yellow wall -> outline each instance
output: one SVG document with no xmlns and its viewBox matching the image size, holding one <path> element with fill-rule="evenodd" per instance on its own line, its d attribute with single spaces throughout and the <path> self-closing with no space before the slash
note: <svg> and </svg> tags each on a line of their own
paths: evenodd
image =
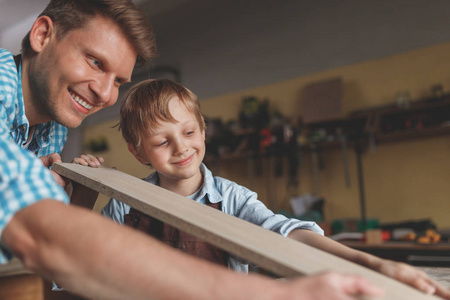
<svg viewBox="0 0 450 300">
<path fill-rule="evenodd" d="M 209 117 L 220 117 L 224 120 L 236 119 L 241 103 L 242 97 L 250 95 L 270 99 L 271 108 L 276 108 L 285 115 L 295 118 L 301 115 L 301 93 L 306 84 L 338 76 L 342 77 L 344 86 L 342 104 L 343 115 L 357 109 L 394 102 L 396 93 L 405 90 L 409 91 L 413 99 L 429 95 L 431 86 L 441 83 L 447 93 L 450 89 L 450 43 L 431 47 L 384 58 L 339 68 L 216 97 L 202 100 L 203 114 Z M 383 222 L 393 222 L 414 219 L 430 218 L 441 228 L 450 226 L 450 183 L 450 136 L 437 137 L 379 145 L 374 152 L 368 152 L 363 155 L 367 208 L 367 217 L 379 218 Z M 342 154 L 339 150 L 329 150 L 324 153 L 325 169 L 320 171 L 320 180 L 321 194 L 326 200 L 325 215 L 328 221 L 337 218 L 360 216 L 359 198 L 354 151 L 349 152 L 351 179 L 351 188 L 345 187 Z M 288 199 L 290 195 L 286 190 L 286 178 L 270 178 L 267 172 L 259 176 L 255 175 L 249 182 L 246 159 L 222 162 L 211 167 L 216 174 L 230 179 L 247 186 L 258 192 L 261 200 L 275 209 L 288 208 Z M 113 165 L 124 171 L 140 177 L 147 175 L 151 170 L 146 167 L 140 166 L 128 152 L 117 130 L 109 128 L 118 120 L 86 129 L 85 138 L 107 135 L 111 150 L 104 154 L 109 165 Z M 311 166 L 309 156 L 305 153 L 302 164 L 299 193 L 313 193 Z M 268 171 L 268 162 L 264 161 L 262 166 Z M 97 205 L 103 205 L 102 199 Z"/>
</svg>

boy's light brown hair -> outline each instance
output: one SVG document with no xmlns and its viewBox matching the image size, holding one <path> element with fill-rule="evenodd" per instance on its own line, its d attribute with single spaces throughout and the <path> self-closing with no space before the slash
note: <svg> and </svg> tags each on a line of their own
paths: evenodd
<svg viewBox="0 0 450 300">
<path fill-rule="evenodd" d="M 140 65 L 150 62 L 157 54 L 156 45 L 152 28 L 145 15 L 131 0 L 51 0 L 39 17 L 44 15 L 50 17 L 55 25 L 57 40 L 62 40 L 70 31 L 82 28 L 93 18 L 97 16 L 101 16 L 111 20 L 120 27 L 137 54 L 137 64 Z M 28 57 L 35 53 L 31 47 L 29 38 L 30 32 L 22 39 L 22 54 Z"/>
<path fill-rule="evenodd" d="M 199 124 L 201 130 L 205 131 L 205 124 L 204 119 L 201 113 L 200 104 L 197 96 L 182 85 L 167 79 L 149 79 L 141 82 L 131 87 L 126 93 L 122 99 L 120 113 L 119 131 L 122 131 L 122 135 L 127 143 L 132 145 L 139 153 L 143 135 L 152 131 L 152 128 L 156 128 L 162 122 L 171 122 L 175 123 L 176 121 L 169 111 L 169 102 L 172 98 L 177 97 L 190 113 L 194 115 Z"/>
</svg>

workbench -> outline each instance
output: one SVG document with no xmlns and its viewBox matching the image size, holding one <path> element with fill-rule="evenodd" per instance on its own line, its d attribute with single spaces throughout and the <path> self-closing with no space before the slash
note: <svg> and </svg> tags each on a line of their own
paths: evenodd
<svg viewBox="0 0 450 300">
<path fill-rule="evenodd" d="M 429 267 L 417 267 L 422 270 L 429 275 L 429 276 L 443 285 L 447 287 L 450 287 L 450 268 Z"/>
<path fill-rule="evenodd" d="M 422 244 L 411 242 L 399 242 L 389 241 L 378 244 L 368 244 L 356 241 L 341 241 L 341 243 L 352 248 L 366 252 L 382 258 L 384 258 L 396 261 L 405 262 L 411 265 L 429 267 L 450 267 L 450 243 Z"/>
<path fill-rule="evenodd" d="M 65 291 L 56 292 L 52 291 L 52 283 L 44 279 L 38 275 L 25 269 L 20 261 L 15 258 L 9 263 L 4 265 L 0 265 L 0 299 L 3 300 L 85 300 L 85 299 L 77 296 Z"/>
</svg>

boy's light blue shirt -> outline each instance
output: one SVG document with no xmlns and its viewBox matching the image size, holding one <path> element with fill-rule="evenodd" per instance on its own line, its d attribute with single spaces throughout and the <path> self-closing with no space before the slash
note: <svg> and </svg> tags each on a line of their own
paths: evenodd
<svg viewBox="0 0 450 300">
<path fill-rule="evenodd" d="M 323 235 L 323 230 L 314 222 L 291 219 L 279 214 L 275 214 L 265 206 L 262 202 L 258 200 L 256 193 L 232 181 L 219 177 L 214 177 L 209 169 L 203 163 L 200 167 L 201 171 L 204 176 L 204 184 L 202 188 L 191 196 L 189 198 L 204 204 L 207 196 L 210 202 L 215 203 L 222 202 L 222 211 L 230 215 L 237 217 L 286 236 L 294 229 L 308 229 Z M 124 224 L 124 216 L 130 212 L 130 206 L 123 203 L 112 198 L 102 210 L 102 214 L 120 224 Z M 246 273 L 248 272 L 248 264 L 241 262 L 238 258 L 230 257 L 228 264 L 229 268 Z M 155 172 L 143 180 L 156 185 L 159 175 Z"/>
<path fill-rule="evenodd" d="M 67 137 L 67 129 L 53 121 L 37 125 L 30 143 L 26 143 L 29 131 L 29 123 L 26 117 L 22 91 L 21 74 L 21 64 L 18 73 L 12 54 L 6 50 L 0 48 L 0 236 L 6 226 L 17 211 L 42 199 L 56 199 L 69 203 L 68 197 L 65 192 L 54 180 L 51 174 L 36 156 L 44 156 L 56 152 L 61 152 Z M 7 263 L 12 255 L 5 247 L 0 244 L 0 263 Z"/>
</svg>

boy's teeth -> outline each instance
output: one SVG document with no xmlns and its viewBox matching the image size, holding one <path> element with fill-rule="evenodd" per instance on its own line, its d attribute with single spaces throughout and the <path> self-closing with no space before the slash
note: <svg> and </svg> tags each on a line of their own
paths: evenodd
<svg viewBox="0 0 450 300">
<path fill-rule="evenodd" d="M 89 109 L 89 110 L 93 108 L 93 106 L 88 104 L 84 101 L 79 98 L 80 97 L 76 95 L 71 93 L 71 95 L 75 101 L 87 109 Z"/>
</svg>

